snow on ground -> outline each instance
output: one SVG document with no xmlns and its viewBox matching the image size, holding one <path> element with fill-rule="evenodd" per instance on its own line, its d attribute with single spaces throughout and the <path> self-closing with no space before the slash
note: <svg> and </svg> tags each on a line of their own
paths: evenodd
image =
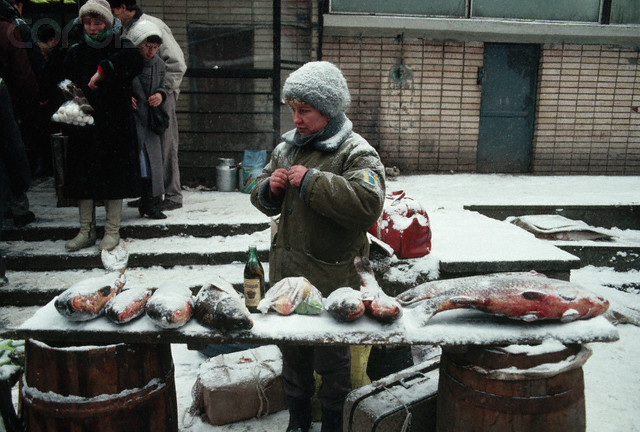
<svg viewBox="0 0 640 432">
<path fill-rule="evenodd" d="M 387 191 L 403 189 L 422 204 L 437 219 L 439 215 L 449 216 L 455 219 L 455 212 L 462 210 L 463 205 L 481 204 L 486 205 L 552 205 L 560 207 L 570 205 L 624 205 L 640 203 L 640 176 L 545 176 L 456 174 L 452 175 L 403 176 L 388 182 Z M 638 322 L 640 307 L 640 296 L 637 291 L 640 281 L 640 274 L 637 270 L 626 272 L 616 272 L 609 268 L 587 267 L 572 271 L 571 280 L 610 299 L 613 308 L 619 312 L 617 316 L 620 339 L 615 342 L 590 344 L 593 354 L 584 367 L 588 432 L 640 432 L 637 420 L 637 410 L 640 405 L 640 376 L 637 372 L 637 360 L 640 356 L 640 327 L 624 323 L 626 319 Z M 199 366 L 206 358 L 197 351 L 189 351 L 185 345 L 173 345 L 180 426 L 182 431 L 205 432 L 285 431 L 288 418 L 286 410 L 266 417 L 215 427 L 187 414 L 192 402 L 191 392 Z M 248 195 L 211 192 L 203 189 L 194 189 L 185 192 L 185 202 L 194 204 L 172 212 L 167 222 L 143 221 L 150 224 L 165 223 L 187 223 L 225 220 L 259 222 L 265 219 L 248 204 Z M 614 230 L 613 234 L 637 245 L 640 238 L 636 230 Z M 39 215 L 45 224 L 69 214 L 69 209 L 56 209 L 46 215 Z M 129 216 L 135 218 L 134 209 L 126 209 L 123 224 Z M 611 286 L 630 286 L 626 293 Z M 433 255 L 440 253 L 435 237 Z M 319 424 L 314 423 L 312 431 L 319 431 Z M 232 206 L 228 206 L 230 197 L 237 202 Z"/>
<path fill-rule="evenodd" d="M 429 212 L 439 209 L 461 210 L 463 205 L 479 204 L 540 205 L 577 205 L 581 204 L 606 205 L 640 203 L 640 177 L 560 176 L 529 176 L 456 174 L 450 175 L 407 176 L 388 183 L 388 190 L 405 190 L 411 196 L 419 200 Z M 640 427 L 637 420 L 637 410 L 640 405 L 640 376 L 637 372 L 637 360 L 640 356 L 640 327 L 619 323 L 620 340 L 608 343 L 592 343 L 593 356 L 584 365 L 587 432 L 640 432 Z M 195 380 L 193 372 L 205 358 L 198 352 L 187 350 L 184 345 L 173 345 L 181 423 L 184 431 L 203 432 L 239 432 L 260 431 L 273 432 L 285 430 L 289 415 L 285 411 L 260 419 L 255 419 L 224 426 L 211 426 L 185 413 L 191 402 L 191 389 Z M 623 293 L 606 285 L 640 285 L 640 271 L 619 273 L 607 268 L 586 267 L 572 272 L 572 280 L 591 290 L 614 297 L 618 308 L 627 308 L 627 314 L 640 311 L 640 296 L 636 293 Z M 638 239 L 638 231 L 622 230 L 618 234 Z M 319 423 L 314 423 L 312 431 L 319 431 Z"/>
</svg>

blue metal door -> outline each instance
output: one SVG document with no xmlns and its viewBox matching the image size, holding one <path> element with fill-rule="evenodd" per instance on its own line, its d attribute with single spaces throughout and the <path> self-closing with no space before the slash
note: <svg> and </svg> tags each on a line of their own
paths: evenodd
<svg viewBox="0 0 640 432">
<path fill-rule="evenodd" d="M 521 173 L 530 171 L 532 164 L 532 145 L 539 52 L 539 45 L 485 43 L 483 67 L 478 70 L 478 81 L 482 86 L 477 157 L 477 171 L 485 173 Z"/>
</svg>

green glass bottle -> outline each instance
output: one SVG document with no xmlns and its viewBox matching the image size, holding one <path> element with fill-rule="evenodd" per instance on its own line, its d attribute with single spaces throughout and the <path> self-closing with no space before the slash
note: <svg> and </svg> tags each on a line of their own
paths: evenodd
<svg viewBox="0 0 640 432">
<path fill-rule="evenodd" d="M 244 292 L 245 304 L 251 313 L 259 312 L 257 308 L 259 302 L 264 298 L 265 291 L 264 274 L 264 270 L 259 260 L 256 246 L 249 246 L 248 257 L 244 271 Z"/>
</svg>

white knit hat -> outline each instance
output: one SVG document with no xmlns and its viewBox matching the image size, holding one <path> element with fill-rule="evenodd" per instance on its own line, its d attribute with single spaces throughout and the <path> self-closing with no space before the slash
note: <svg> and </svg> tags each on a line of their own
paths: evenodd
<svg viewBox="0 0 640 432">
<path fill-rule="evenodd" d="M 157 25 L 148 20 L 142 19 L 144 20 L 138 20 L 132 27 L 130 31 L 128 36 L 135 46 L 139 46 L 146 41 L 148 37 L 152 36 L 156 36 L 162 39 L 161 32 Z"/>
<path fill-rule="evenodd" d="M 289 75 L 283 87 L 283 97 L 299 99 L 311 105 L 324 114 L 332 118 L 347 108 L 351 100 L 349 91 L 346 80 L 340 70 L 332 63 L 325 61 L 317 61 L 307 63 Z"/>
<path fill-rule="evenodd" d="M 104 20 L 108 28 L 112 28 L 114 19 L 109 2 L 106 0 L 89 0 L 79 9 L 79 16 L 81 20 L 84 16 L 90 14 L 95 14 L 101 16 Z"/>
</svg>

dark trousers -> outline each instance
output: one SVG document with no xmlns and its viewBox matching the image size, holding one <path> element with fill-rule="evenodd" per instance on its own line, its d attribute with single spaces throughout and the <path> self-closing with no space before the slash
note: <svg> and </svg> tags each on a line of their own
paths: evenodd
<svg viewBox="0 0 640 432">
<path fill-rule="evenodd" d="M 350 350 L 348 346 L 279 346 L 283 356 L 283 376 L 284 388 L 286 396 L 298 399 L 310 399 L 315 392 L 315 382 L 313 374 L 314 370 L 322 377 L 322 383 L 318 393 L 318 398 L 323 408 L 332 411 L 342 411 L 343 405 L 347 395 L 351 390 L 351 365 Z"/>
</svg>

